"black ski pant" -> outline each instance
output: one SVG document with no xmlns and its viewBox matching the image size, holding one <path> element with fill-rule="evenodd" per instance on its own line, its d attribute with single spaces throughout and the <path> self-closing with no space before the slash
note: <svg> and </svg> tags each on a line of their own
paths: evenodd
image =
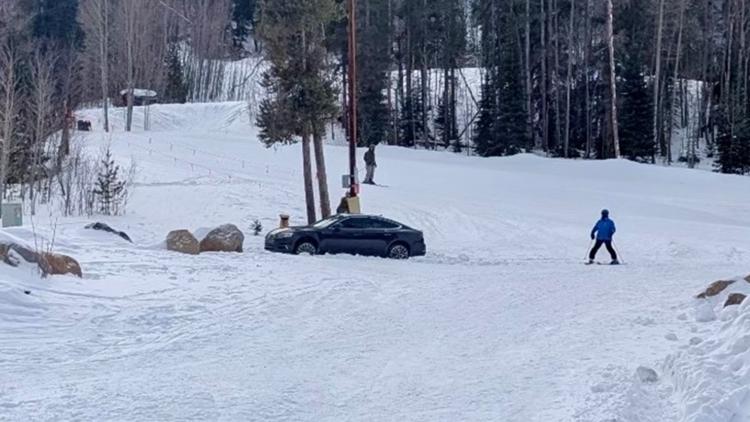
<svg viewBox="0 0 750 422">
<path fill-rule="evenodd" d="M 602 245 L 606 245 L 607 250 L 610 254 L 613 261 L 617 260 L 617 256 L 616 252 L 612 246 L 612 240 L 596 240 L 595 244 L 589 255 L 590 260 L 594 260 L 598 252 Z"/>
</svg>

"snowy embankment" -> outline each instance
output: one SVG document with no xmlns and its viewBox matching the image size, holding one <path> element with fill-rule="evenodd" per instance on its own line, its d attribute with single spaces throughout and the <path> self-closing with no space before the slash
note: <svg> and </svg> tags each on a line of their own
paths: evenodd
<svg viewBox="0 0 750 422">
<path fill-rule="evenodd" d="M 529 155 L 500 159 L 485 159 L 433 152 L 380 147 L 376 179 L 385 186 L 363 188 L 363 210 L 392 217 L 426 232 L 428 256 L 404 262 L 342 256 L 302 257 L 267 254 L 249 228 L 257 218 L 270 230 L 282 212 L 301 224 L 304 214 L 299 145 L 265 149 L 258 142 L 244 103 L 155 107 L 151 111 L 151 131 L 141 131 L 142 109 L 136 109 L 136 132 L 124 134 L 115 109 L 115 132 L 108 136 L 96 130 L 79 139 L 94 154 L 110 142 L 116 158 L 125 165 L 132 157 L 139 170 L 126 215 L 105 221 L 130 235 L 134 243 L 83 228 L 89 218 L 50 218 L 42 211 L 31 226 L 6 231 L 23 240 L 55 239 L 55 250 L 80 260 L 85 278 L 57 277 L 41 279 L 30 270 L 0 266 L 0 420 L 284 420 L 372 420 L 633 421 L 705 421 L 695 403 L 725 409 L 720 393 L 736 391 L 746 380 L 747 360 L 712 370 L 734 348 L 736 357 L 748 356 L 738 341 L 749 334 L 746 303 L 731 322 L 716 308 L 718 321 L 698 322 L 694 295 L 721 276 L 750 272 L 750 178 L 634 164 L 626 161 L 589 162 L 545 159 Z M 230 222 L 246 233 L 245 254 L 176 255 L 160 248 L 168 231 L 183 228 L 198 231 Z M 618 225 L 616 244 L 626 266 L 582 266 L 591 226 L 602 207 L 609 207 Z M 332 197 L 346 164 L 346 148 L 326 148 Z M 656 382 L 642 382 L 635 373 L 640 366 L 657 370 Z M 98 128 L 98 112 L 81 113 Z M 731 403 L 743 404 L 739 392 Z"/>
<path fill-rule="evenodd" d="M 735 421 L 750 421 L 750 300 L 744 300 L 742 304 L 726 306 L 727 300 L 738 295 L 750 295 L 750 276 L 734 279 L 732 284 L 717 296 L 696 300 L 695 313 L 678 315 L 682 319 L 694 319 L 693 334 L 679 349 L 665 360 L 662 367 L 668 381 L 674 389 L 674 395 L 681 411 L 681 420 L 692 422 Z"/>
</svg>

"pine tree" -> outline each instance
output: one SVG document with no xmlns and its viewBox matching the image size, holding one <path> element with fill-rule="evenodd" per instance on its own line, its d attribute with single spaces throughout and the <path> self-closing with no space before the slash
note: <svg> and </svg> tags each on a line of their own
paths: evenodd
<svg viewBox="0 0 750 422">
<path fill-rule="evenodd" d="M 497 87 L 498 101 L 497 121 L 495 127 L 499 148 L 499 155 L 512 155 L 521 152 L 527 143 L 526 136 L 526 118 L 523 81 L 522 80 L 522 68 L 516 42 L 512 30 L 512 17 L 506 15 L 505 27 L 503 39 L 504 47 L 500 54 L 500 62 L 499 86 Z"/>
<path fill-rule="evenodd" d="M 108 147 L 101 161 L 101 167 L 97 176 L 96 184 L 93 192 L 98 200 L 99 206 L 99 211 L 104 215 L 117 215 L 125 211 L 123 208 L 126 195 L 126 181 L 121 177 L 119 164 L 118 166 L 112 157 L 110 149 Z"/>
<path fill-rule="evenodd" d="M 310 144 L 314 143 L 318 186 L 322 214 L 326 218 L 330 212 L 330 207 L 323 149 L 323 122 L 332 118 L 337 111 L 333 72 L 329 64 L 325 45 L 327 28 L 338 19 L 340 10 L 336 6 L 335 0 L 260 0 L 259 5 L 259 34 L 265 42 L 265 55 L 270 65 L 264 76 L 264 84 L 269 90 L 269 96 L 263 103 L 258 123 L 262 131 L 262 138 L 266 143 L 301 138 L 303 157 L 303 172 L 308 222 L 312 224 L 316 219 Z"/>
<path fill-rule="evenodd" d="M 179 52 L 179 47 L 173 43 L 170 46 L 166 60 L 167 76 L 167 84 L 164 93 L 164 99 L 170 103 L 183 103 L 187 102 L 188 89 L 185 80 L 183 68 Z"/>
<path fill-rule="evenodd" d="M 409 96 L 407 95 L 401 108 L 399 145 L 409 147 L 416 146 L 419 142 L 427 140 L 431 138 L 428 128 L 424 127 L 422 116 L 426 113 L 419 90 L 414 88 Z"/>
<path fill-rule="evenodd" d="M 447 149 L 453 141 L 455 147 L 460 148 L 456 107 L 457 105 L 456 96 L 458 81 L 455 73 L 463 63 L 463 57 L 466 52 L 466 25 L 464 5 L 464 0 L 439 0 L 436 5 L 436 12 L 432 20 L 432 27 L 430 33 L 438 43 L 434 47 L 437 51 L 438 59 L 443 71 L 443 90 L 435 119 L 436 135 Z"/>
<path fill-rule="evenodd" d="M 479 114 L 475 128 L 474 143 L 476 153 L 482 156 L 488 156 L 493 155 L 497 141 L 495 136 L 496 132 L 494 128 L 495 122 L 495 116 L 497 112 L 495 101 L 494 83 L 491 79 L 489 75 L 486 75 L 482 84 L 481 98 L 479 106 Z"/>
<path fill-rule="evenodd" d="M 732 131 L 729 120 L 726 117 L 723 108 L 717 117 L 718 136 L 717 137 L 717 150 L 718 156 L 715 163 L 716 171 L 727 174 L 750 174 L 750 117 L 744 116 L 740 121 L 735 123 L 734 131 Z"/>
<path fill-rule="evenodd" d="M 619 66 L 618 70 L 620 82 L 618 88 L 620 100 L 619 121 L 619 131 L 622 156 L 635 161 L 654 161 L 656 152 L 653 140 L 653 91 L 647 82 L 645 71 L 649 65 L 647 50 L 649 42 L 646 31 L 643 30 L 643 22 L 650 17 L 646 13 L 647 2 L 643 0 L 632 0 L 620 14 L 619 22 L 620 32 L 625 34 L 623 45 L 618 51 Z"/>
<path fill-rule="evenodd" d="M 41 47 L 46 48 L 56 48 L 72 46 L 77 49 L 82 47 L 85 34 L 79 23 L 78 16 L 79 0 L 23 0 L 27 9 L 32 17 L 31 24 L 32 37 L 42 40 Z"/>
<path fill-rule="evenodd" d="M 504 3 L 497 0 L 483 0 L 475 13 L 481 13 L 483 58 L 487 72 L 482 89 L 482 97 L 475 136 L 476 152 L 484 156 L 497 156 L 517 154 L 527 145 L 526 115 L 522 67 L 520 61 L 521 54 L 518 50 L 518 44 L 514 30 L 512 9 L 503 7 Z"/>
<path fill-rule="evenodd" d="M 254 23 L 256 4 L 256 0 L 232 0 L 232 40 L 234 48 L 242 48 L 251 33 Z"/>
<path fill-rule="evenodd" d="M 619 114 L 619 121 L 622 155 L 631 160 L 644 162 L 646 161 L 653 162 L 655 154 L 655 145 L 653 141 L 653 108 L 652 104 L 653 92 L 648 86 L 644 75 L 641 71 L 640 63 L 628 57 L 622 65 L 621 82 L 619 86 L 621 101 L 621 110 Z"/>
<path fill-rule="evenodd" d="M 357 2 L 358 24 L 358 53 L 357 57 L 358 73 L 358 145 L 363 146 L 375 145 L 386 139 L 386 135 L 390 122 L 390 117 L 386 102 L 387 77 L 389 77 L 390 47 L 384 41 L 388 36 L 389 25 L 387 4 L 387 0 L 361 0 Z"/>
<path fill-rule="evenodd" d="M 456 145 L 460 145 L 460 141 L 458 144 L 454 142 L 458 140 L 458 129 L 455 123 L 455 112 L 456 104 L 455 97 L 448 95 L 447 97 L 443 96 L 438 105 L 438 110 L 435 119 L 435 130 L 437 138 L 442 141 L 444 147 L 447 148 L 451 146 L 451 141 Z M 449 101 L 446 104 L 446 98 Z"/>
</svg>

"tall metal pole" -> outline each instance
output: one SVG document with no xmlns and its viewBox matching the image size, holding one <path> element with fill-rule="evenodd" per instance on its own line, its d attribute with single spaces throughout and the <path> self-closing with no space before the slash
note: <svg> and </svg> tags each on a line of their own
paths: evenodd
<svg viewBox="0 0 750 422">
<path fill-rule="evenodd" d="M 357 136 L 358 131 L 357 126 L 357 77 L 356 58 L 357 54 L 356 41 L 356 13 L 355 0 L 348 0 L 349 17 L 348 21 L 348 66 L 349 110 L 348 114 L 349 120 L 349 134 L 348 132 L 349 142 L 350 178 L 350 197 L 357 197 L 357 188 L 356 184 L 357 180 L 356 154 Z"/>
</svg>

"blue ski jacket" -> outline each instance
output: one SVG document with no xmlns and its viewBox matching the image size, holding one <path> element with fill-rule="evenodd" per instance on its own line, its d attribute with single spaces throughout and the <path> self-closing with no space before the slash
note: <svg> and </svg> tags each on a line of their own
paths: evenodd
<svg viewBox="0 0 750 422">
<path fill-rule="evenodd" d="M 593 239 L 595 235 L 597 240 L 606 241 L 611 241 L 616 231 L 616 229 L 614 221 L 606 217 L 598 221 L 593 228 L 591 232 L 591 236 Z"/>
</svg>

